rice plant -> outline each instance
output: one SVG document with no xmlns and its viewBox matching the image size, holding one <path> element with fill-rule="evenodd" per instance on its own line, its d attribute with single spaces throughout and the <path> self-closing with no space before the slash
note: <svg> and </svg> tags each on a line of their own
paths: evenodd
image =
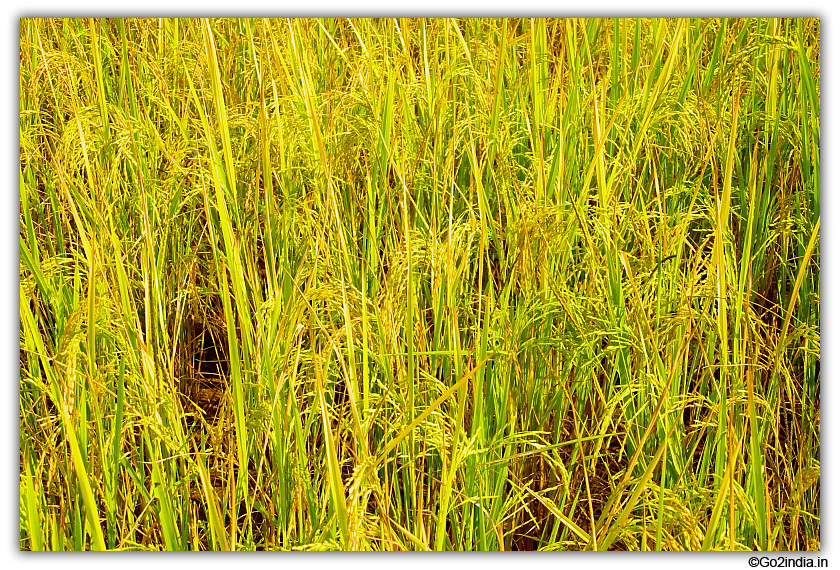
<svg viewBox="0 0 840 570">
<path fill-rule="evenodd" d="M 309 19 L 20 19 L 20 549 L 25 550 L 816 550 L 820 549 L 820 22 L 807 19 L 573 20 Z"/>
</svg>

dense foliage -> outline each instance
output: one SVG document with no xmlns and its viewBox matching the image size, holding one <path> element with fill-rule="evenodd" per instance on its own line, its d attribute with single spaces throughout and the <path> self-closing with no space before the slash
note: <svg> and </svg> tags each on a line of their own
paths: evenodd
<svg viewBox="0 0 840 570">
<path fill-rule="evenodd" d="M 20 24 L 20 549 L 666 549 L 820 549 L 820 528 L 820 29 L 818 20 L 22 20 Z"/>
</svg>

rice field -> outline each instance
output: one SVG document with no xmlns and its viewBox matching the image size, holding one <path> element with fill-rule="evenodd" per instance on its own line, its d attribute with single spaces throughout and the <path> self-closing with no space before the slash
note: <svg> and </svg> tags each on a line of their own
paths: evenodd
<svg viewBox="0 0 840 570">
<path fill-rule="evenodd" d="M 20 19 L 20 550 L 820 550 L 820 21 L 811 19 L 289 19 Z"/>
</svg>

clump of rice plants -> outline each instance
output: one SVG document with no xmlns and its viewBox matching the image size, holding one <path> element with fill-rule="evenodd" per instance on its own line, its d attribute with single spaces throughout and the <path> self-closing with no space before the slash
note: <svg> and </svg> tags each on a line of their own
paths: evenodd
<svg viewBox="0 0 840 570">
<path fill-rule="evenodd" d="M 467 19 L 20 20 L 20 548 L 24 550 L 809 550 L 820 549 L 820 23 L 810 19 Z"/>
</svg>

